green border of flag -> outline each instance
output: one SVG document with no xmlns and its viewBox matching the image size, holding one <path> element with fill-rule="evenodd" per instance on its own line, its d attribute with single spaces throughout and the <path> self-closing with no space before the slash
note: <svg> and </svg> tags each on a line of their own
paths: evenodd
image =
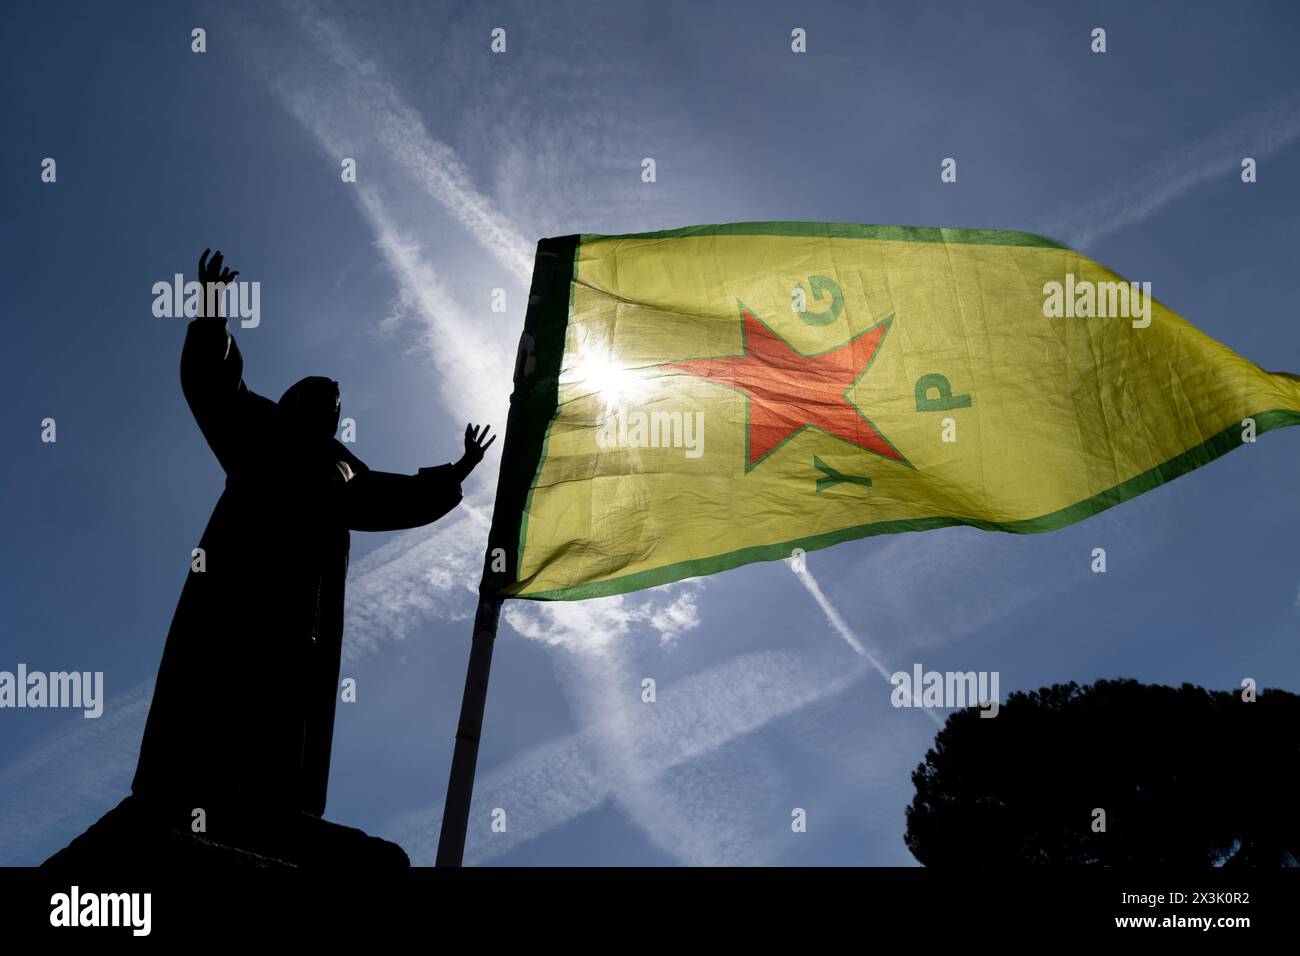
<svg viewBox="0 0 1300 956">
<path fill-rule="evenodd" d="M 755 562 L 788 558 L 796 547 L 808 552 L 869 536 L 961 526 L 1011 533 L 1037 533 L 1059 529 L 1100 513 L 1212 461 L 1242 444 L 1241 423 L 1234 422 L 1198 445 L 1099 494 L 1043 516 L 1007 522 L 944 516 L 877 522 L 681 562 L 586 584 L 527 594 L 517 593 L 529 581 L 517 578 L 524 550 L 528 511 L 544 459 L 550 429 L 558 410 L 558 381 L 572 309 L 573 287 L 582 243 L 599 240 L 679 238 L 693 236 L 801 236 L 1034 247 L 1070 250 L 1056 241 L 1030 233 L 1005 231 L 778 221 L 695 226 L 656 232 L 611 236 L 591 234 L 539 241 L 524 333 L 534 336 L 534 366 L 530 374 L 517 367 L 490 541 L 506 549 L 507 573 L 489 576 L 485 562 L 484 582 L 505 596 L 534 600 L 576 600 L 615 595 L 727 570 Z M 1300 410 L 1277 408 L 1253 413 L 1257 435 L 1281 427 L 1300 424 Z"/>
<path fill-rule="evenodd" d="M 755 221 L 693 226 L 653 232 L 618 235 L 582 234 L 579 239 L 584 243 L 600 240 L 634 240 L 721 236 L 772 236 L 861 239 L 933 243 L 1055 248 L 1070 251 L 1068 247 L 1052 239 L 1033 233 L 999 230 L 977 230 L 973 229 L 792 221 Z"/>
</svg>

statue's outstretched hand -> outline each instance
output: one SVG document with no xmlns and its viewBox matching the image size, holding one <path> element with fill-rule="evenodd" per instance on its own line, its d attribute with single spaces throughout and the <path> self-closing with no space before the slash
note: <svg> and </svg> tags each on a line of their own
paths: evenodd
<svg viewBox="0 0 1300 956">
<path fill-rule="evenodd" d="M 200 314 L 206 315 L 209 285 L 219 283 L 230 285 L 239 273 L 224 267 L 222 254 L 219 250 L 208 260 L 211 249 L 206 249 L 199 261 L 199 280 L 203 293 L 203 306 Z M 212 317 L 216 317 L 221 314 L 218 308 Z"/>
<path fill-rule="evenodd" d="M 461 459 L 455 465 L 457 473 L 462 480 L 481 462 L 486 451 L 496 439 L 495 435 L 490 435 L 490 425 L 479 426 L 467 424 L 464 437 L 464 453 Z"/>
<path fill-rule="evenodd" d="M 223 267 L 223 254 L 218 250 L 209 263 L 208 258 L 211 250 L 206 248 L 199 261 L 199 281 L 204 285 L 217 282 L 230 284 L 239 273 Z"/>
</svg>

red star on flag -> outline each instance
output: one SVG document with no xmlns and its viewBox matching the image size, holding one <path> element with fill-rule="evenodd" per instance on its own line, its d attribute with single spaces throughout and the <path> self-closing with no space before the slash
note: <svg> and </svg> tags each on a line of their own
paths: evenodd
<svg viewBox="0 0 1300 956">
<path fill-rule="evenodd" d="M 805 427 L 812 427 L 891 460 L 909 464 L 847 397 L 848 390 L 865 374 L 892 321 L 892 315 L 836 347 L 809 355 L 801 354 L 742 305 L 743 354 L 729 357 L 693 359 L 665 364 L 662 368 L 710 379 L 744 393 L 748 403 L 747 472 Z"/>
</svg>

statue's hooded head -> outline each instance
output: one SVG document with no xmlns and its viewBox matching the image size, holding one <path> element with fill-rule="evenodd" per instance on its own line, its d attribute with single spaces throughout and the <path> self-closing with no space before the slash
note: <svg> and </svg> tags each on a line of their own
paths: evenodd
<svg viewBox="0 0 1300 956">
<path fill-rule="evenodd" d="M 338 383 L 328 378 L 320 376 L 309 376 L 298 381 L 285 392 L 278 403 L 306 434 L 332 438 L 338 428 L 341 405 L 341 398 Z"/>
</svg>

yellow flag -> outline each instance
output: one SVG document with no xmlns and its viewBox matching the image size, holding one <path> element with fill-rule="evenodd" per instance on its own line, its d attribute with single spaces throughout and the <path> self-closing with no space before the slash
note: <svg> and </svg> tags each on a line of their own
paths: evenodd
<svg viewBox="0 0 1300 956">
<path fill-rule="evenodd" d="M 577 236 L 540 242 L 512 402 L 485 583 L 498 594 L 537 599 L 576 599 L 626 592 L 867 536 L 963 524 L 1017 534 L 1050 530 L 1084 519 L 1197 467 L 1275 427 L 1300 423 L 1300 380 L 1265 371 L 1201 333 L 1153 298 L 1150 284 L 1129 281 L 1051 240 L 1027 233 L 761 221 L 622 236 Z"/>
</svg>

